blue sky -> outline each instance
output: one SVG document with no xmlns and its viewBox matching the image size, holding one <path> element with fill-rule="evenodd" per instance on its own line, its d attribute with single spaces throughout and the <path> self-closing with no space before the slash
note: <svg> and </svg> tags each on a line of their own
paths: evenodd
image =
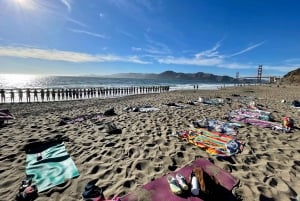
<svg viewBox="0 0 300 201">
<path fill-rule="evenodd" d="M 300 67 L 300 5 L 300 0 L 243 0 L 190 0 L 186 1 L 178 0 L 13 0 L 0 0 L 0 73 L 14 73 L 68 75 L 107 74 L 129 72 L 152 73 L 159 73 L 168 70 L 187 73 L 202 72 L 224 75 L 235 76 L 237 71 L 242 76 L 256 76 L 258 65 L 263 65 L 263 75 L 283 75 L 290 71 Z"/>
</svg>

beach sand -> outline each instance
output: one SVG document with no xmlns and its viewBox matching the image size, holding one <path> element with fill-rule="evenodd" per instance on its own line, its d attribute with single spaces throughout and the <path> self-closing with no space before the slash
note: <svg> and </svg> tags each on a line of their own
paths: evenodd
<svg viewBox="0 0 300 201">
<path fill-rule="evenodd" d="M 99 179 L 97 185 L 103 187 L 105 197 L 110 198 L 117 194 L 121 196 L 137 190 L 141 185 L 186 165 L 197 158 L 208 158 L 218 166 L 227 170 L 240 181 L 235 193 L 243 200 L 255 201 L 261 200 L 284 201 L 293 200 L 300 195 L 300 132 L 298 128 L 292 133 L 281 133 L 264 128 L 248 125 L 240 129 L 237 138 L 245 142 L 245 147 L 242 153 L 236 155 L 230 160 L 220 160 L 197 147 L 170 135 L 177 131 L 190 128 L 192 121 L 206 117 L 220 119 L 224 113 L 239 107 L 240 102 L 235 102 L 221 106 L 211 106 L 199 104 L 180 109 L 165 106 L 161 103 L 196 101 L 200 97 L 211 97 L 234 98 L 232 94 L 256 98 L 255 102 L 266 107 L 279 122 L 283 116 L 292 117 L 295 121 L 295 126 L 299 127 L 300 114 L 297 109 L 291 108 L 289 103 L 295 99 L 300 99 L 300 91 L 298 86 L 252 86 L 225 88 L 217 90 L 176 91 L 159 94 L 136 95 L 119 98 L 100 100 L 90 100 L 23 104 L 0 104 L 0 108 L 8 108 L 17 118 L 0 130 L 1 143 L 0 148 L 0 200 L 13 200 L 25 175 L 25 165 L 26 155 L 23 147 L 34 140 L 47 140 L 59 135 L 63 136 L 69 139 L 65 144 L 67 150 L 79 170 L 80 176 L 39 194 L 37 201 L 61 201 L 80 200 L 85 184 L 92 179 Z M 115 108 L 117 115 L 105 118 L 104 122 L 113 122 L 122 130 L 122 134 L 108 134 L 101 129 L 101 125 L 94 123 L 89 120 L 79 123 L 57 126 L 63 116 L 73 117 L 84 114 L 103 112 L 111 107 Z M 144 113 L 122 111 L 125 106 L 151 105 L 160 109 L 159 111 Z M 282 103 L 281 99 L 285 99 L 287 103 Z"/>
</svg>

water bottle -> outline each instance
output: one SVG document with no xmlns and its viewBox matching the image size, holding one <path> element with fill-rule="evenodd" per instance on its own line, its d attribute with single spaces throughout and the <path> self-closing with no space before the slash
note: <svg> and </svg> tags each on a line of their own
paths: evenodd
<svg viewBox="0 0 300 201">
<path fill-rule="evenodd" d="M 200 195 L 199 194 L 199 189 L 200 191 L 199 187 L 199 183 L 197 178 L 194 173 L 192 173 L 191 186 L 191 193 L 196 196 Z"/>
</svg>

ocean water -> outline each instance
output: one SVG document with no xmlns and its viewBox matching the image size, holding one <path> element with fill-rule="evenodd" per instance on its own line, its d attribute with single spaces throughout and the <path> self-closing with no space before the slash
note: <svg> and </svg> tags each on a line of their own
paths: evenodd
<svg viewBox="0 0 300 201">
<path fill-rule="evenodd" d="M 224 86 L 224 84 L 216 83 L 201 83 L 201 81 L 191 80 L 170 80 L 148 79 L 141 79 L 119 78 L 88 77 L 70 76 L 47 76 L 27 75 L 15 74 L 17 75 L 9 74 L 0 74 L 0 89 L 14 89 L 39 88 L 82 88 L 103 87 L 107 88 L 114 87 L 118 88 L 120 87 L 143 86 L 170 86 L 170 90 L 193 89 L 194 85 L 198 85 L 199 89 L 216 89 L 221 86 Z"/>
<path fill-rule="evenodd" d="M 175 90 L 193 90 L 196 85 L 200 89 L 217 89 L 224 86 L 224 84 L 216 83 L 201 83 L 201 81 L 193 80 L 171 80 L 149 79 L 140 79 L 118 78 L 89 77 L 79 76 L 42 76 L 32 75 L 10 74 L 0 74 L 0 89 L 5 89 L 6 93 L 6 99 L 10 96 L 10 92 L 11 88 L 14 92 L 17 92 L 17 89 L 44 89 L 49 88 L 53 89 L 80 88 L 98 88 L 102 87 L 107 88 L 123 88 L 135 86 L 136 87 L 145 86 L 170 86 L 170 91 Z M 230 86 L 230 84 L 226 84 L 226 86 Z"/>
</svg>

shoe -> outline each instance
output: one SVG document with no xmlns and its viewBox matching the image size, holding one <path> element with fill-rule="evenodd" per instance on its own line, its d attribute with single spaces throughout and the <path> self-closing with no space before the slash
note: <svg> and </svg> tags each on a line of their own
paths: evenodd
<svg viewBox="0 0 300 201">
<path fill-rule="evenodd" d="M 198 196 L 199 195 L 199 191 L 200 191 L 198 179 L 195 174 L 196 173 L 192 172 L 191 177 L 191 192 L 194 196 Z"/>
<path fill-rule="evenodd" d="M 101 201 L 103 198 L 103 193 L 102 188 L 99 187 L 95 185 L 96 182 L 94 181 L 89 182 L 85 187 L 85 190 L 82 194 L 83 200 L 86 201 Z"/>
<path fill-rule="evenodd" d="M 180 186 L 183 190 L 188 190 L 188 186 L 186 180 L 183 175 L 182 175 L 179 173 L 177 173 L 176 176 L 177 181 Z"/>
<path fill-rule="evenodd" d="M 169 175 L 167 178 L 170 188 L 173 193 L 178 195 L 182 193 L 182 191 L 180 187 L 179 187 L 177 182 L 175 178 L 173 176 Z"/>
<path fill-rule="evenodd" d="M 40 153 L 37 154 L 37 159 L 38 161 L 42 159 L 42 154 Z"/>
<path fill-rule="evenodd" d="M 37 193 L 37 189 L 35 185 L 33 185 L 25 187 L 23 191 L 18 193 L 16 197 L 16 200 L 19 201 L 33 201 L 36 197 L 37 199 L 38 194 Z"/>
<path fill-rule="evenodd" d="M 32 182 L 32 177 L 27 175 L 22 181 L 22 182 L 19 188 L 19 191 L 22 192 L 24 191 L 26 187 L 30 186 Z"/>
</svg>

